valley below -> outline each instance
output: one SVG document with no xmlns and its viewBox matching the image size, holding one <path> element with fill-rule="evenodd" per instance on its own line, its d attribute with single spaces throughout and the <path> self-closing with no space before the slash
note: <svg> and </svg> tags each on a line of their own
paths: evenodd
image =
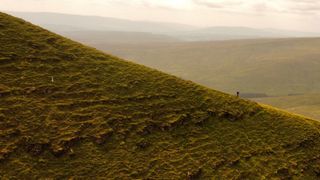
<svg viewBox="0 0 320 180">
<path fill-rule="evenodd" d="M 304 115 L 304 116 L 318 120 L 320 120 L 320 94 L 306 94 L 302 95 L 294 95 L 286 96 L 274 97 L 256 98 L 250 99 L 252 100 L 272 106 L 294 113 Z"/>
</svg>

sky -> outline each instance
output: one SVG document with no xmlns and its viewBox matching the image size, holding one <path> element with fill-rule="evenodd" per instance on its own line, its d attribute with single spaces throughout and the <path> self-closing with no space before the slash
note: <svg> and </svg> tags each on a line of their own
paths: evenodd
<svg viewBox="0 0 320 180">
<path fill-rule="evenodd" d="M 203 27 L 214 26 L 243 26 L 257 28 L 271 28 L 292 30 L 316 32 L 320 32 L 320 0 L 0 0 L 0 11 L 46 12 L 55 12 L 72 14 L 91 15 L 122 18 L 133 20 L 142 20 L 153 21 L 170 22 L 186 24 Z"/>
</svg>

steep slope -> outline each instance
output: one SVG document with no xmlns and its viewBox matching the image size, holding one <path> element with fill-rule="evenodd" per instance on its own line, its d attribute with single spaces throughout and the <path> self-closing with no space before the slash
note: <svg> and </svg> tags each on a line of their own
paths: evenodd
<svg viewBox="0 0 320 180">
<path fill-rule="evenodd" d="M 153 179 L 192 179 L 201 178 L 206 179 L 210 177 L 222 179 L 285 178 L 320 178 L 320 125 L 315 121 L 285 113 L 206 88 L 154 70 L 122 60 L 66 39 L 23 21 L 5 14 L 0 14 L 0 161 L 0 179 L 77 178 L 93 178 L 98 177 L 126 179 L 148 178 Z"/>
<path fill-rule="evenodd" d="M 290 38 L 288 39 L 243 40 L 233 41 L 181 43 L 137 45 L 120 44 L 90 43 L 89 44 L 100 49 L 148 66 L 150 66 L 219 90 L 231 93 L 238 91 L 245 93 L 265 93 L 271 95 L 283 95 L 301 93 L 317 93 L 320 89 L 320 57 L 320 38 Z"/>
<path fill-rule="evenodd" d="M 284 96 L 276 97 L 258 98 L 252 99 L 255 101 L 263 103 L 286 110 L 290 112 L 301 114 L 305 116 L 310 117 L 314 119 L 320 120 L 320 95 L 319 93 L 317 94 L 310 94 L 296 95 Z"/>
</svg>

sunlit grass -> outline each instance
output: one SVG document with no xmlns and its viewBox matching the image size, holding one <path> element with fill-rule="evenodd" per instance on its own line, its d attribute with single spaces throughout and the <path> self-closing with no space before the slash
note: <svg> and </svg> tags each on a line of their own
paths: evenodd
<svg viewBox="0 0 320 180">
<path fill-rule="evenodd" d="M 0 178 L 5 179 L 39 179 L 44 178 L 65 179 L 69 178 L 82 179 L 100 178 L 139 179 L 194 179 L 198 178 L 235 179 L 309 178 L 316 179 L 320 174 L 320 146 L 319 123 L 308 119 L 261 106 L 256 103 L 218 92 L 146 67 L 134 64 L 100 52 L 56 35 L 18 19 L 4 14 L 0 14 L 0 160 Z"/>
</svg>

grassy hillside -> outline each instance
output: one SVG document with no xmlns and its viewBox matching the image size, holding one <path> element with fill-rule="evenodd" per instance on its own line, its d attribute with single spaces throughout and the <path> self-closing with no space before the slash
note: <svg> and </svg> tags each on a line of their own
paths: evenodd
<svg viewBox="0 0 320 180">
<path fill-rule="evenodd" d="M 220 179 L 277 179 L 298 178 L 315 179 L 320 177 L 320 124 L 315 121 L 272 109 L 197 85 L 143 66 L 137 65 L 100 52 L 56 35 L 28 23 L 5 14 L 0 14 L 0 162 L 0 179 L 24 179 L 53 178 L 57 179 L 76 178 L 94 178 L 98 177 L 126 179 L 206 179 L 210 177 Z"/>
<path fill-rule="evenodd" d="M 213 42 L 180 43 L 137 45 L 94 43 L 89 44 L 93 46 L 106 51 L 142 64 L 153 67 L 216 89 L 234 94 L 237 90 L 244 93 L 265 93 L 271 95 L 284 95 L 296 93 L 317 93 L 320 89 L 320 57 L 320 38 L 304 38 L 300 39 L 280 39 L 248 40 Z"/>
<path fill-rule="evenodd" d="M 304 115 L 315 119 L 320 120 L 320 94 L 306 94 L 304 95 L 298 95 L 286 96 L 276 97 L 262 98 L 252 99 L 255 100 L 255 101 L 271 105 L 280 108 L 287 110 L 287 111 L 295 113 Z"/>
</svg>

